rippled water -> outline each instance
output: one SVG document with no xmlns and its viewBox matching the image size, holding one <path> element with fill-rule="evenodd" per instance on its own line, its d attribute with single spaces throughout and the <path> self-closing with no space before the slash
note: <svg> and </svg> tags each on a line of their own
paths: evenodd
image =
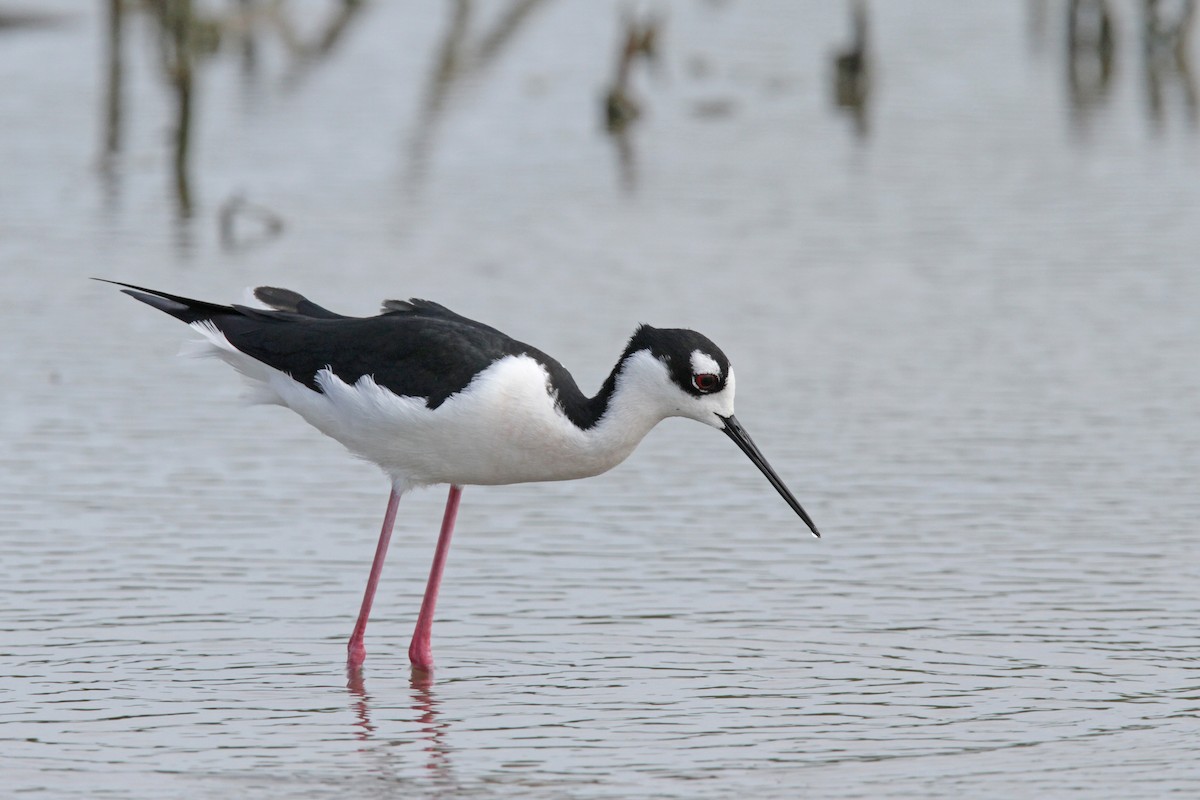
<svg viewBox="0 0 1200 800">
<path fill-rule="evenodd" d="M 618 141 L 602 129 L 599 100 L 612 74 L 622 5 L 545 2 L 507 19 L 502 6 L 470 7 L 459 29 L 448 6 L 373 4 L 339 21 L 335 4 L 283 6 L 293 24 L 226 21 L 221 47 L 195 64 L 190 149 L 182 184 L 172 169 L 175 103 L 150 15 L 128 12 L 115 73 L 107 56 L 104 9 L 67 4 L 1 32 L 0 293 L 3 451 L 0 455 L 0 757 L 7 790 L 25 797 L 763 797 L 1160 796 L 1200 792 L 1194 749 L 1200 729 L 1199 543 L 1200 162 L 1186 69 L 1144 60 L 1138 3 L 1111 3 L 1117 42 L 1107 76 L 1092 53 L 1068 70 L 1062 4 L 882 3 L 871 5 L 872 85 L 861 123 L 831 102 L 831 56 L 849 37 L 840 4 L 663 3 L 658 70 L 634 69 L 632 89 L 645 110 Z M 349 313 L 369 313 L 383 296 L 429 296 L 555 353 L 588 388 L 598 385 L 636 322 L 697 327 L 722 345 L 739 371 L 739 416 L 827 535 L 815 541 L 726 438 L 688 422 L 665 422 L 624 466 L 590 482 L 467 489 L 434 633 L 438 666 L 432 680 L 411 677 L 405 655 L 444 500 L 440 489 L 405 497 L 359 679 L 344 674 L 344 652 L 387 497 L 384 479 L 279 409 L 240 407 L 237 378 L 221 365 L 173 359 L 185 328 L 86 278 L 95 274 L 221 301 L 258 282 L 292 286 Z"/>
</svg>

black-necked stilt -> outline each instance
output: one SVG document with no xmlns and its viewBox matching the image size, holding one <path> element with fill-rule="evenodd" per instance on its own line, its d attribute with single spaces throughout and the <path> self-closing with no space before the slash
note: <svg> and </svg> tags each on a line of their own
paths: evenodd
<svg viewBox="0 0 1200 800">
<path fill-rule="evenodd" d="M 378 316 L 357 319 L 330 312 L 291 290 L 261 286 L 252 293 L 263 308 L 213 304 L 118 282 L 126 293 L 189 324 L 202 336 L 200 353 L 220 357 L 249 379 L 258 401 L 286 406 L 357 455 L 378 464 L 392 480 L 392 490 L 358 620 L 348 645 L 349 663 L 356 668 L 365 659 L 364 634 L 402 493 L 419 485 L 451 485 L 433 564 L 408 656 L 416 668 L 432 667 L 431 632 L 434 609 L 463 486 L 575 479 L 601 474 L 623 461 L 658 422 L 672 416 L 689 417 L 724 431 L 747 455 L 817 537 L 817 528 L 733 415 L 735 380 L 728 358 L 709 339 L 691 330 L 639 327 L 595 398 L 585 397 L 569 373 L 553 358 L 496 330 L 427 300 L 387 300 Z"/>
</svg>

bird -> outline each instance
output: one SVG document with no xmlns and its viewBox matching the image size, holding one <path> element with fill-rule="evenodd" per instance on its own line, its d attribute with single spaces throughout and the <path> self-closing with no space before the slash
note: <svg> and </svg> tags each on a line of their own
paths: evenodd
<svg viewBox="0 0 1200 800">
<path fill-rule="evenodd" d="M 355 317 L 334 313 L 292 290 L 263 286 L 249 291 L 255 305 L 211 303 L 107 279 L 97 279 L 122 287 L 122 292 L 189 325 L 199 335 L 192 354 L 214 356 L 234 367 L 249 383 L 252 401 L 285 406 L 359 457 L 378 465 L 391 481 L 391 491 L 358 617 L 347 646 L 347 668 L 360 670 L 366 657 L 364 638 L 401 497 L 415 487 L 450 485 L 433 561 L 408 654 L 413 669 L 428 673 L 433 670 L 432 629 L 437 599 L 464 486 L 579 479 L 600 474 L 623 462 L 656 424 L 669 416 L 691 418 L 724 432 L 754 464 L 817 538 L 821 535 L 811 518 L 774 470 L 734 414 L 735 375 L 728 358 L 710 339 L 692 330 L 638 326 L 597 394 L 587 398 L 561 363 L 537 349 L 427 299 L 385 300 L 378 316 Z"/>
</svg>

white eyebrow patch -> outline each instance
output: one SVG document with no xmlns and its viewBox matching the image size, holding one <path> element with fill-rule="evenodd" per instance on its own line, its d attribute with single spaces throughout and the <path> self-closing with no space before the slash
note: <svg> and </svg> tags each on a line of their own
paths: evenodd
<svg viewBox="0 0 1200 800">
<path fill-rule="evenodd" d="M 695 350 L 691 353 L 690 360 L 692 375 L 707 374 L 712 374 L 720 376 L 722 372 L 719 365 L 716 360 L 709 355 L 699 350 Z"/>
</svg>

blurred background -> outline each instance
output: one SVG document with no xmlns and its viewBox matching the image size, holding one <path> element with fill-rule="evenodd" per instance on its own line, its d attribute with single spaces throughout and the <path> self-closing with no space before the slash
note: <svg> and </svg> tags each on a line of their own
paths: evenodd
<svg viewBox="0 0 1200 800">
<path fill-rule="evenodd" d="M 1200 454 L 1200 202 L 1195 3 L 1190 0 L 586 1 L 582 0 L 21 2 L 0 1 L 0 537 L 0 749 L 9 786 L 59 797 L 324 797 L 335 793 L 550 797 L 891 796 L 1161 796 L 1200 787 L 1194 756 L 1200 665 L 1196 644 Z M 386 500 L 386 481 L 280 410 L 240 407 L 238 380 L 226 367 L 172 358 L 187 330 L 91 278 L 95 275 L 225 303 L 255 284 L 289 286 L 342 313 L 372 314 L 385 297 L 431 298 L 552 353 L 594 392 L 637 323 L 698 328 L 724 348 L 738 371 L 738 415 L 827 536 L 817 543 L 723 436 L 669 420 L 619 469 L 588 482 L 467 489 L 438 615 L 435 680 L 409 679 L 405 652 L 443 501 L 439 490 L 406 497 L 372 625 L 366 676 L 348 682 L 340 663 Z"/>
</svg>

